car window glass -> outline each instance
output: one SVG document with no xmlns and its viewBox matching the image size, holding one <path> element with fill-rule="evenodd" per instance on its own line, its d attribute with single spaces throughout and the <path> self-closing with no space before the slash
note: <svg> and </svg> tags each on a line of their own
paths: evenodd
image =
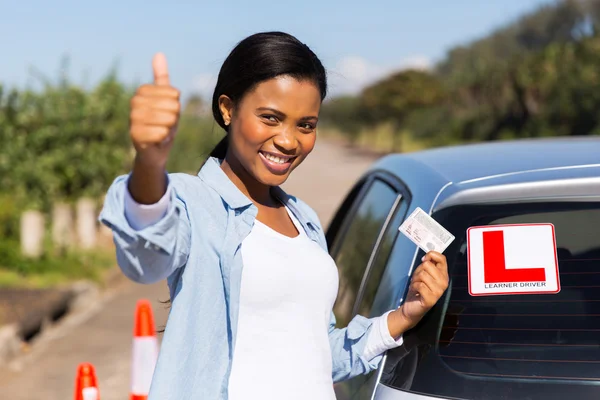
<svg viewBox="0 0 600 400">
<path fill-rule="evenodd" d="M 441 343 L 440 354 L 448 366 L 458 372 L 506 377 L 551 378 L 600 379 L 600 335 L 600 280 L 600 237 L 598 229 L 600 225 L 600 210 L 578 210 L 513 216 L 492 221 L 490 225 L 499 224 L 552 222 L 555 226 L 562 291 L 555 295 L 523 295 L 471 297 L 467 289 L 467 260 L 465 254 L 456 262 L 453 275 L 454 282 L 450 302 L 450 310 L 460 322 L 459 328 L 454 338 Z"/>
<path fill-rule="evenodd" d="M 398 229 L 405 216 L 407 208 L 407 201 L 403 199 L 397 207 L 391 222 L 387 227 L 377 252 L 376 257 L 370 269 L 368 277 L 358 310 L 358 314 L 366 317 L 370 317 L 377 291 L 379 287 L 387 264 L 395 241 L 399 233 Z"/>
<path fill-rule="evenodd" d="M 356 212 L 348 216 L 349 222 L 345 233 L 334 257 L 338 268 L 340 277 L 338 295 L 334 308 L 338 326 L 345 327 L 350 321 L 352 317 L 352 312 L 364 273 L 380 232 L 397 197 L 397 192 L 381 180 L 375 180 L 362 200 Z"/>
<path fill-rule="evenodd" d="M 386 260 L 376 260 L 386 264 L 378 284 L 373 302 L 370 308 L 369 317 L 375 317 L 395 308 L 400 305 L 403 296 L 410 280 L 410 275 L 411 267 L 417 267 L 411 263 L 417 254 L 424 254 L 422 250 L 418 249 L 412 241 L 402 234 L 397 234 L 391 252 Z M 395 216 L 390 228 L 395 227 L 396 231 L 404 219 L 409 214 L 403 210 L 401 213 Z M 408 203 L 403 203 L 400 207 L 406 210 Z M 399 217 L 404 213 L 404 218 Z"/>
</svg>

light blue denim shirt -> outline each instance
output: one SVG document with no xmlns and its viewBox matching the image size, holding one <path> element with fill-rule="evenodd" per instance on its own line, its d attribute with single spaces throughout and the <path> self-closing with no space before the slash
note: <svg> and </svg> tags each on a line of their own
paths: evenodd
<svg viewBox="0 0 600 400">
<path fill-rule="evenodd" d="M 140 230 L 133 230 L 125 216 L 125 199 L 128 175 L 119 176 L 108 190 L 100 221 L 112 229 L 115 243 L 118 264 L 126 276 L 136 282 L 150 284 L 167 278 L 172 304 L 148 400 L 227 399 L 228 382 L 236 340 L 242 271 L 241 243 L 252 229 L 258 209 L 231 181 L 220 168 L 220 160 L 209 158 L 197 176 L 182 174 L 168 174 L 171 201 L 168 211 L 159 222 Z M 373 321 L 358 315 L 344 329 L 335 329 L 335 316 L 332 311 L 329 329 L 332 363 L 332 379 L 336 382 L 369 372 L 379 365 L 382 355 L 367 361 L 362 355 Z M 274 188 L 274 193 L 291 211 L 300 222 L 309 237 L 327 251 L 324 232 L 315 212 L 299 199 L 288 195 L 280 188 Z M 292 340 L 304 340 L 300 336 Z"/>
</svg>

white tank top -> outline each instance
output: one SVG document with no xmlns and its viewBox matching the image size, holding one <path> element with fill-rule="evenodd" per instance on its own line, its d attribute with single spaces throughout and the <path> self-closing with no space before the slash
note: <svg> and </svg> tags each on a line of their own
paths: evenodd
<svg viewBox="0 0 600 400">
<path fill-rule="evenodd" d="M 242 243 L 243 266 L 236 345 L 229 383 L 229 396 L 230 400 L 335 399 L 333 388 L 331 352 L 328 336 L 328 329 L 331 311 L 338 291 L 338 271 L 333 259 L 316 243 L 310 240 L 299 223 L 288 209 L 290 216 L 300 234 L 293 238 L 280 234 L 257 220 L 251 232 Z"/>
</svg>

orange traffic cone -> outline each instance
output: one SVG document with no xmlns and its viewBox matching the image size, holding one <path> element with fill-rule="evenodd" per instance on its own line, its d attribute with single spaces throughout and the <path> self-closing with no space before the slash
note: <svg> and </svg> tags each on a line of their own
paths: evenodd
<svg viewBox="0 0 600 400">
<path fill-rule="evenodd" d="M 87 363 L 82 363 L 78 366 L 75 384 L 75 392 L 74 399 L 77 400 L 101 400 L 100 399 L 94 365 Z"/>
<path fill-rule="evenodd" d="M 156 335 L 153 314 L 151 305 L 148 300 L 143 299 L 138 301 L 136 308 L 134 331 L 132 362 L 131 391 L 130 400 L 146 400 L 148 395 L 152 379 L 158 356 L 158 343 Z"/>
</svg>

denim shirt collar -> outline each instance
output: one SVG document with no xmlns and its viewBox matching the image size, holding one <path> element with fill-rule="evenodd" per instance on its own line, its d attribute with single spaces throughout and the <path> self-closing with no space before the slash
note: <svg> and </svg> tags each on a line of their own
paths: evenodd
<svg viewBox="0 0 600 400">
<path fill-rule="evenodd" d="M 209 157 L 197 175 L 208 185 L 219 194 L 228 207 L 235 210 L 239 210 L 246 209 L 251 210 L 254 218 L 256 211 L 256 207 L 251 200 L 238 189 L 221 168 L 221 160 L 214 157 Z M 309 236 L 314 240 L 319 242 L 319 230 L 321 229 L 318 221 L 314 221 L 301 211 L 297 203 L 297 199 L 293 196 L 288 195 L 284 190 L 277 186 L 271 189 L 272 194 L 291 210 L 292 212 L 300 222 Z"/>
<path fill-rule="evenodd" d="M 218 193 L 230 209 L 238 209 L 247 207 L 253 205 L 252 201 L 240 191 L 224 172 L 221 167 L 221 161 L 214 157 L 209 157 L 204 165 L 199 172 L 198 175 L 203 181 Z"/>
</svg>

